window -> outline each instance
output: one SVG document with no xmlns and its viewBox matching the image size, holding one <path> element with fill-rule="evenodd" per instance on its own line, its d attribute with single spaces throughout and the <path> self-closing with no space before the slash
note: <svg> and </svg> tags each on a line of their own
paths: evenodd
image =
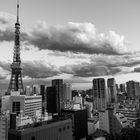
<svg viewBox="0 0 140 140">
<path fill-rule="evenodd" d="M 20 102 L 13 102 L 12 109 L 12 111 L 16 113 L 18 115 L 20 112 Z"/>
<path fill-rule="evenodd" d="M 61 132 L 61 128 L 59 128 L 59 132 Z"/>
<path fill-rule="evenodd" d="M 66 127 L 63 127 L 63 131 L 65 131 Z"/>
<path fill-rule="evenodd" d="M 69 126 L 67 126 L 67 129 L 69 129 Z"/>
<path fill-rule="evenodd" d="M 31 140 L 35 140 L 35 136 L 32 136 Z"/>
</svg>

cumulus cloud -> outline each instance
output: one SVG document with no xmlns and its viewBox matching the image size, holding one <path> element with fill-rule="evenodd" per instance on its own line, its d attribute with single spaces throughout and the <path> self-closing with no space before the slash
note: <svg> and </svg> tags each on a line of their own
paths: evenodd
<svg viewBox="0 0 140 140">
<path fill-rule="evenodd" d="M 127 49 L 125 40 L 124 36 L 121 36 L 117 34 L 113 31 L 109 31 L 109 33 L 107 34 L 97 34 L 95 26 L 91 23 L 73 23 L 71 22 L 64 26 L 47 26 L 44 22 L 43 25 L 41 23 L 37 24 L 31 33 L 30 35 L 31 35 L 28 39 L 28 43 L 30 43 L 40 48 L 41 49 L 46 49 L 59 51 L 64 52 L 70 51 L 76 53 L 83 52 L 81 53 L 96 54 L 112 54 L 117 55 L 124 54 L 129 52 Z"/>
<path fill-rule="evenodd" d="M 7 13 L 1 12 L 0 13 L 0 41 L 6 41 L 10 42 L 8 41 L 13 41 L 14 39 L 14 26 L 16 19 L 17 18 L 13 15 Z M 22 41 L 26 40 L 27 36 L 28 36 L 26 32 L 21 32 L 21 39 Z"/>
<path fill-rule="evenodd" d="M 31 32 L 22 32 L 21 34 L 21 38 L 23 42 L 27 45 L 33 45 L 39 48 L 40 49 L 46 49 L 55 51 L 66 52 L 82 53 L 93 54 L 104 54 L 111 55 L 109 54 L 119 55 L 129 53 L 128 48 L 127 50 L 126 44 L 125 37 L 117 34 L 113 31 L 109 31 L 107 34 L 99 33 L 96 30 L 95 26 L 91 23 L 76 23 L 70 22 L 66 25 L 47 26 L 46 22 L 41 22 L 36 23 L 34 27 Z M 4 40 L 7 41 L 12 41 L 14 36 L 13 27 L 13 23 L 11 29 L 11 21 L 7 21 L 10 16 L 2 15 L 4 14 L 0 15 L 0 23 L 6 27 L 2 29 L 0 29 L 0 41 Z"/>
<path fill-rule="evenodd" d="M 73 23 L 71 22 L 66 25 L 49 26 L 44 22 L 40 22 L 36 24 L 30 32 L 21 32 L 21 40 L 24 46 L 26 46 L 22 50 L 22 54 L 25 59 L 22 64 L 23 64 L 23 74 L 31 78 L 36 78 L 40 79 L 45 78 L 56 76 L 63 73 L 81 77 L 103 76 L 108 75 L 113 75 L 126 71 L 135 66 L 139 65 L 140 61 L 140 56 L 132 54 L 128 49 L 126 45 L 126 41 L 124 36 L 117 34 L 113 31 L 109 31 L 108 33 L 98 33 L 95 27 L 92 23 Z M 0 42 L 5 41 L 10 42 L 14 40 L 14 29 L 13 27 L 15 20 L 12 16 L 11 19 L 14 19 L 14 23 L 12 20 L 8 20 L 9 16 L 0 15 Z M 10 71 L 10 64 L 8 63 L 0 62 L 0 67 L 5 70 Z"/>
</svg>

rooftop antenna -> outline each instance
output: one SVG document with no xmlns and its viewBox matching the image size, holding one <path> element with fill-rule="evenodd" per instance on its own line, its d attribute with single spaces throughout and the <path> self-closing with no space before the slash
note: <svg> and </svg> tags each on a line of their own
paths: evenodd
<svg viewBox="0 0 140 140">
<path fill-rule="evenodd" d="M 19 23 L 19 0 L 17 0 L 17 23 Z"/>
</svg>

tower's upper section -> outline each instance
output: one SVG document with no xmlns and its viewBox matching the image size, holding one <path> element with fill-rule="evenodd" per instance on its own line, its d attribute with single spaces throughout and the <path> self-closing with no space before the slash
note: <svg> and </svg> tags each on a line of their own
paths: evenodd
<svg viewBox="0 0 140 140">
<path fill-rule="evenodd" d="M 17 1 L 17 24 L 19 24 L 19 1 Z"/>
<path fill-rule="evenodd" d="M 17 62 L 20 63 L 21 62 L 20 57 L 20 29 L 19 16 L 19 1 L 17 1 L 17 20 L 15 24 L 15 42 L 14 51 L 13 62 Z"/>
</svg>

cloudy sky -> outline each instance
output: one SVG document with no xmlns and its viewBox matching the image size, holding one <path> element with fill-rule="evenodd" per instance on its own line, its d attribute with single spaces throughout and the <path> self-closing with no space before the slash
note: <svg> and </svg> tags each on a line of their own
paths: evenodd
<svg viewBox="0 0 140 140">
<path fill-rule="evenodd" d="M 74 88 L 87 88 L 91 87 L 92 79 L 99 77 L 104 77 L 106 78 L 115 77 L 118 84 L 130 80 L 140 81 L 140 31 L 140 20 L 139 16 L 140 10 L 140 0 L 29 0 L 20 1 L 20 2 L 20 12 L 21 34 L 21 55 L 23 71 L 23 76 L 24 84 L 31 83 L 48 83 L 51 79 L 58 78 L 63 78 L 67 82 L 71 82 Z M 0 73 L 0 85 L 6 85 L 9 83 L 10 75 L 10 63 L 12 63 L 14 41 L 14 25 L 16 18 L 16 0 L 1 0 L 0 3 Z"/>
</svg>

